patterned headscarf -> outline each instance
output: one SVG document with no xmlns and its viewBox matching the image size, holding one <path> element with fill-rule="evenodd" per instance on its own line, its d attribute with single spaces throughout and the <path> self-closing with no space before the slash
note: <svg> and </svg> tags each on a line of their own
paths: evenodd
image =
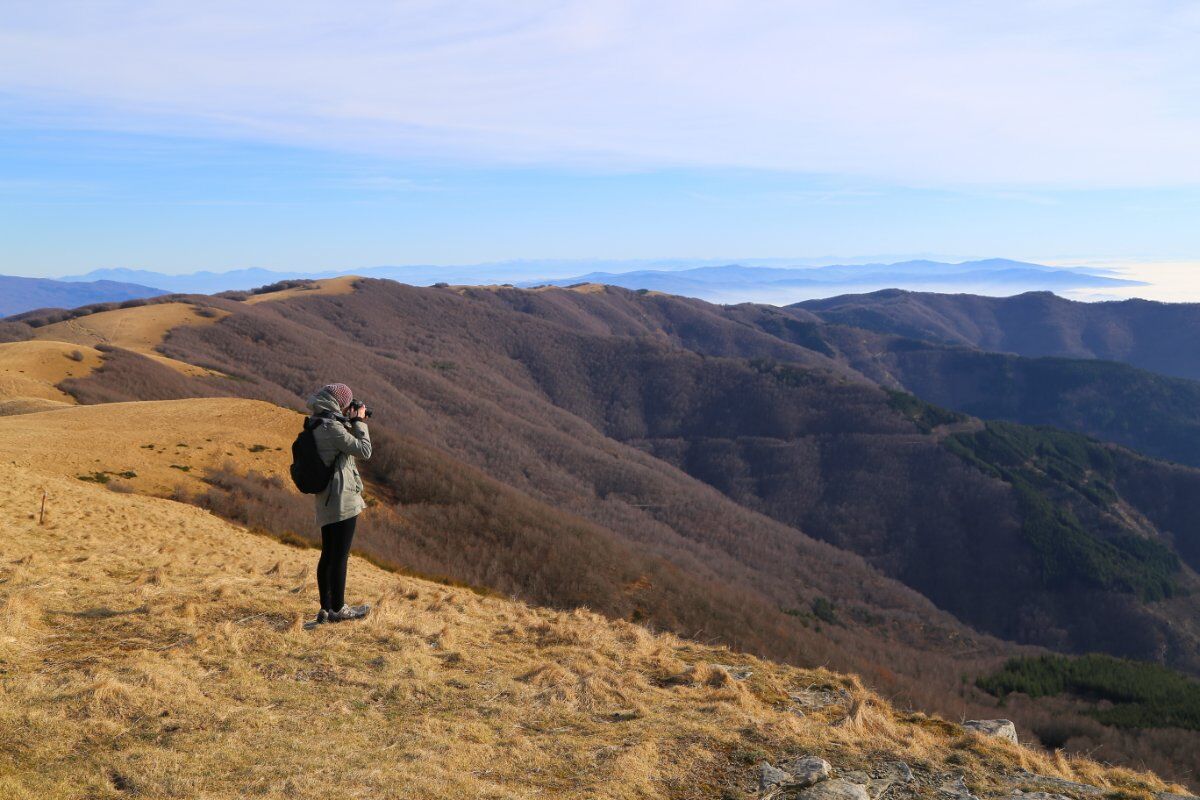
<svg viewBox="0 0 1200 800">
<path fill-rule="evenodd" d="M 353 399 L 353 395 L 351 389 L 345 384 L 339 383 L 325 385 L 322 390 L 330 393 L 335 399 L 343 411 L 350 405 Z"/>
</svg>

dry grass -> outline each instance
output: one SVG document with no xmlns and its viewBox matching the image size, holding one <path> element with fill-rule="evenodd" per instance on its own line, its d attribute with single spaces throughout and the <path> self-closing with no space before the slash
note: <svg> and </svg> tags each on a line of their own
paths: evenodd
<svg viewBox="0 0 1200 800">
<path fill-rule="evenodd" d="M 35 413 L 69 407 L 73 403 L 40 398 L 33 398 L 21 396 L 17 396 L 6 399 L 0 399 L 0 417 Z"/>
<path fill-rule="evenodd" d="M 352 293 L 354 289 L 354 283 L 362 279 L 357 276 L 338 276 L 340 277 L 314 281 L 311 286 L 295 287 L 278 291 L 249 296 L 243 301 L 251 305 L 261 303 L 288 299 L 300 296 L 308 297 L 322 295 L 340 295 Z"/>
<path fill-rule="evenodd" d="M 712 797 L 752 788 L 754 760 L 818 752 L 842 770 L 898 758 L 932 774 L 954 769 L 979 793 L 995 787 L 1000 772 L 1024 767 L 1044 774 L 1083 779 L 1139 797 L 1164 787 L 1156 779 L 1079 760 L 1054 759 L 999 741 L 982 739 L 944 721 L 898 712 L 852 677 L 776 665 L 578 611 L 563 614 L 385 572 L 357 558 L 351 563 L 351 598 L 377 604 L 369 620 L 303 631 L 299 622 L 313 610 L 315 554 L 248 533 L 193 507 L 133 494 L 117 494 L 95 485 L 6 463 L 0 467 L 0 509 L 8 523 L 0 540 L 0 768 L 0 794 L 7 798 L 216 797 L 591 798 Z M 846 701 L 797 714 L 792 693 L 826 686 Z M 42 487 L 53 497 L 44 527 L 33 513 Z"/>
<path fill-rule="evenodd" d="M 0 417 L 0 459 L 12 464 L 72 477 L 105 474 L 144 494 L 167 495 L 180 486 L 196 488 L 204 471 L 227 462 L 242 470 L 279 475 L 290 462 L 290 445 L 301 424 L 301 415 L 265 402 L 239 399 L 198 398 L 194 399 L 63 407 L 57 410 L 14 417 Z"/>
<path fill-rule="evenodd" d="M 75 402 L 71 396 L 56 388 L 56 384 L 68 378 L 87 376 L 101 364 L 101 353 L 91 347 L 66 342 L 30 340 L 0 344 L 0 400 L 8 410 L 0 413 L 23 413 L 47 401 L 57 404 L 71 404 Z"/>
<path fill-rule="evenodd" d="M 211 371 L 161 355 L 156 349 L 163 341 L 169 331 L 179 326 L 211 324 L 229 315 L 226 311 L 213 309 L 210 316 L 201 315 L 197 307 L 188 303 L 169 302 L 151 304 L 96 313 L 40 327 L 34 330 L 35 339 L 70 343 L 94 347 L 99 344 L 107 344 L 143 354 L 185 374 L 194 375 L 209 375 Z"/>
</svg>

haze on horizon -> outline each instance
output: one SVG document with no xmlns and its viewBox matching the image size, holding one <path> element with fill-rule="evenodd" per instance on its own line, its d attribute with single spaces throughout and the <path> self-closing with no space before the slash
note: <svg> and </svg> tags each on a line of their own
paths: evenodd
<svg viewBox="0 0 1200 800">
<path fill-rule="evenodd" d="M 171 273 L 251 267 L 311 271 L 383 264 L 460 264 L 517 259 L 697 258 L 940 253 L 1107 267 L 1152 283 L 1140 296 L 1198 300 L 1200 99 L 1199 6 L 1165 1 L 1138 5 L 1098 0 L 1021 1 L 996 7 L 861 0 L 796 4 L 645 2 L 498 3 L 364 2 L 348 8 L 316 3 L 52 2 L 3 5 L 0 41 L 0 274 L 58 276 L 118 266 Z"/>
</svg>

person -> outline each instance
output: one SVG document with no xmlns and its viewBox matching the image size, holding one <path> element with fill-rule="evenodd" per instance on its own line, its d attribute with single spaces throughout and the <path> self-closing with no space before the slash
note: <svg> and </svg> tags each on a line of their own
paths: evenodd
<svg viewBox="0 0 1200 800">
<path fill-rule="evenodd" d="M 316 623 L 335 622 L 356 619 L 366 614 L 366 607 L 351 607 L 344 602 L 348 559 L 358 516 L 365 507 L 362 497 L 363 485 L 355 459 L 369 460 L 373 451 L 366 420 L 366 406 L 353 403 L 353 393 L 346 384 L 335 383 L 324 386 L 308 398 L 307 404 L 312 415 L 309 420 L 320 457 L 326 465 L 333 468 L 328 486 L 315 496 L 316 521 L 321 530 L 321 554 L 316 568 L 321 607 L 316 619 Z"/>
</svg>

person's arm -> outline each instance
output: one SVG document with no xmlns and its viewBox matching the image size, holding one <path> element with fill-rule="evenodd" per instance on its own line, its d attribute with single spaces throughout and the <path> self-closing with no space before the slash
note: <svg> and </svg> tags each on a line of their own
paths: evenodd
<svg viewBox="0 0 1200 800">
<path fill-rule="evenodd" d="M 352 455 L 363 460 L 369 460 L 372 453 L 372 447 L 366 422 L 362 418 L 355 418 L 349 431 L 344 425 L 336 424 L 330 426 L 336 437 L 334 442 L 339 452 Z"/>
</svg>

